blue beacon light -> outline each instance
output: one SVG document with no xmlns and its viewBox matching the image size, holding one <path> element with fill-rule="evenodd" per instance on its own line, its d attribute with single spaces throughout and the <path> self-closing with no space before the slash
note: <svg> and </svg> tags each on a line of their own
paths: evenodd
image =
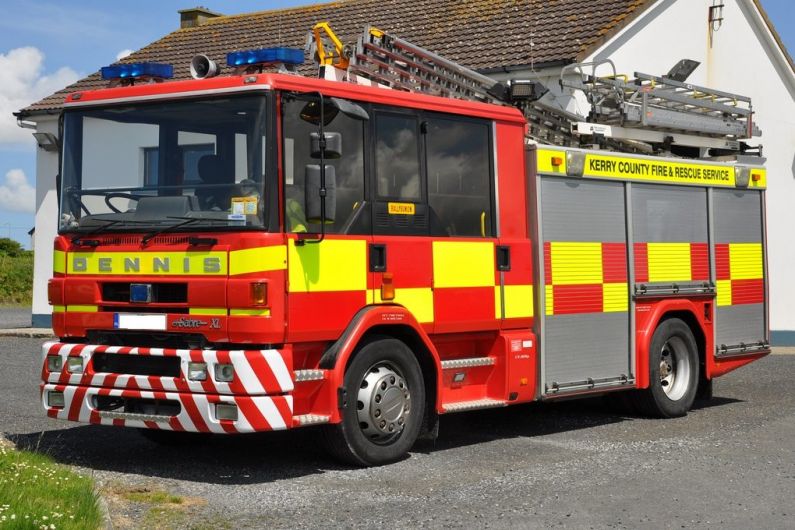
<svg viewBox="0 0 795 530">
<path fill-rule="evenodd" d="M 257 65 L 269 63 L 281 63 L 287 65 L 299 65 L 304 63 L 304 53 L 301 49 L 281 47 L 274 47 L 252 50 L 238 51 L 232 52 L 227 54 L 227 65 L 231 67 L 241 67 Z"/>
<path fill-rule="evenodd" d="M 130 63 L 126 64 L 119 64 L 103 67 L 101 69 L 101 76 L 103 80 L 132 80 L 144 77 L 164 79 L 168 79 L 173 77 L 173 66 L 169 64 L 153 63 Z"/>
</svg>

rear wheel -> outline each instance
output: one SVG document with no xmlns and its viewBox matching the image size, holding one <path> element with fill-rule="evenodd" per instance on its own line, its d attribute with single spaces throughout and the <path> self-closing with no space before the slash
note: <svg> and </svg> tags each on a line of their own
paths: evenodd
<svg viewBox="0 0 795 530">
<path fill-rule="evenodd" d="M 649 354 L 649 388 L 641 392 L 637 403 L 641 411 L 649 415 L 659 417 L 676 417 L 685 415 L 691 408 L 695 398 L 699 379 L 699 363 L 696 342 L 690 329 L 681 319 L 669 319 L 661 323 L 655 331 L 651 342 Z"/>
<path fill-rule="evenodd" d="M 403 342 L 389 338 L 382 338 L 367 343 L 356 354 L 347 369 L 344 380 L 347 404 L 342 413 L 342 422 L 328 427 L 324 432 L 327 447 L 334 456 L 347 463 L 362 466 L 380 465 L 396 461 L 406 455 L 419 435 L 424 411 L 425 391 L 421 370 L 416 358 Z"/>
</svg>

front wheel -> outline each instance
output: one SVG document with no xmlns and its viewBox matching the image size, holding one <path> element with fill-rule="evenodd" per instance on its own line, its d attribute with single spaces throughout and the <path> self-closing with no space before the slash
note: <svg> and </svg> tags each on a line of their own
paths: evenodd
<svg viewBox="0 0 795 530">
<path fill-rule="evenodd" d="M 670 418 L 684 416 L 691 408 L 697 392 L 699 377 L 699 363 L 697 345 L 690 328 L 681 320 L 673 318 L 661 323 L 655 331 L 651 343 L 649 353 L 649 388 L 641 392 L 637 404 L 641 411 L 651 416 Z"/>
<path fill-rule="evenodd" d="M 330 426 L 324 431 L 326 445 L 333 455 L 346 463 L 362 466 L 370 466 L 386 464 L 402 458 L 411 449 L 419 434 L 425 407 L 425 390 L 421 370 L 416 358 L 403 342 L 389 338 L 381 338 L 367 343 L 355 355 L 346 371 L 343 385 L 348 402 L 343 410 L 341 423 Z"/>
</svg>

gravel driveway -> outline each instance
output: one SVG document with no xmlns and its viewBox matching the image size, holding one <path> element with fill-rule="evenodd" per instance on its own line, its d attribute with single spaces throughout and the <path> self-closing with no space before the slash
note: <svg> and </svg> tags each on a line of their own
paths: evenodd
<svg viewBox="0 0 795 530">
<path fill-rule="evenodd" d="M 440 440 L 418 446 L 407 460 L 377 469 L 347 469 L 330 462 L 316 445 L 310 430 L 200 440 L 188 448 L 160 448 L 131 430 L 63 423 L 43 417 L 38 402 L 37 379 L 38 339 L 0 339 L 0 430 L 19 445 L 31 446 L 93 474 L 105 487 L 160 488 L 186 499 L 189 507 L 176 526 L 247 528 L 342 527 L 506 527 L 635 528 L 648 525 L 654 527 L 795 528 L 795 391 L 790 381 L 795 372 L 795 355 L 774 355 L 716 381 L 716 398 L 684 418 L 664 421 L 625 417 L 608 409 L 600 399 L 528 405 L 442 417 Z M 152 523 L 151 512 L 134 503 L 110 503 L 115 527 L 157 526 L 170 524 L 165 519 Z"/>
</svg>

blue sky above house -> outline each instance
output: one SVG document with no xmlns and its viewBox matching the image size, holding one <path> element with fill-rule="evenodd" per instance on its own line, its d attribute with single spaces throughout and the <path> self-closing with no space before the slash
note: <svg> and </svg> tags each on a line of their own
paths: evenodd
<svg viewBox="0 0 795 530">
<path fill-rule="evenodd" d="M 272 0 L 266 1 L 244 0 L 228 1 L 204 0 L 200 2 L 152 0 L 138 0 L 134 2 L 110 2 L 106 0 L 84 0 L 77 2 L 14 0 L 4 0 L 4 16 L 0 18 L 0 237 L 12 237 L 28 246 L 29 241 L 27 231 L 35 224 L 30 197 L 35 184 L 35 143 L 28 131 L 16 130 L 13 120 L 6 115 L 28 103 L 60 88 L 67 83 L 94 72 L 115 61 L 121 51 L 138 49 L 179 27 L 178 10 L 201 4 L 212 10 L 225 14 L 243 13 L 316 3 L 303 0 Z M 762 4 L 769 15 L 790 52 L 795 51 L 795 19 L 792 15 L 792 0 L 762 0 Z"/>
</svg>

